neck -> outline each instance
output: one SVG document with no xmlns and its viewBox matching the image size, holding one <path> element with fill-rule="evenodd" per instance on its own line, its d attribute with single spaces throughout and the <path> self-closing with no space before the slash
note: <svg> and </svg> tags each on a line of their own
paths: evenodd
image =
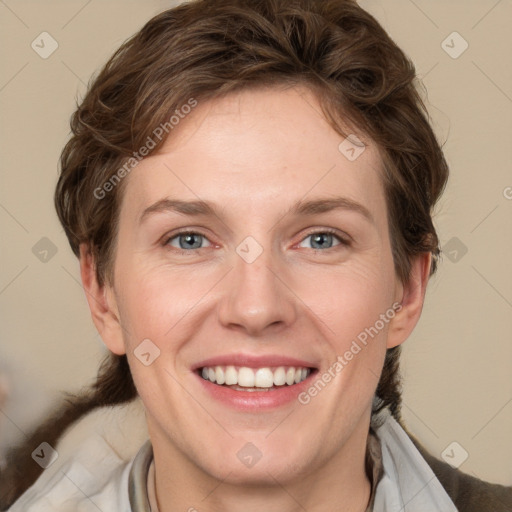
<svg viewBox="0 0 512 512">
<path fill-rule="evenodd" d="M 174 512 L 179 510 L 193 512 L 237 512 L 242 509 L 247 512 L 265 511 L 270 512 L 318 512 L 335 509 L 341 512 L 366 512 L 370 496 L 371 485 L 365 469 L 366 445 L 370 421 L 363 421 L 355 430 L 348 440 L 332 458 L 307 471 L 298 472 L 289 477 L 286 468 L 282 473 L 273 475 L 267 472 L 267 477 L 253 482 L 236 482 L 232 473 L 228 473 L 223 479 L 215 478 L 196 464 L 156 429 L 148 428 L 154 449 L 155 479 L 156 495 L 159 512 Z"/>
</svg>

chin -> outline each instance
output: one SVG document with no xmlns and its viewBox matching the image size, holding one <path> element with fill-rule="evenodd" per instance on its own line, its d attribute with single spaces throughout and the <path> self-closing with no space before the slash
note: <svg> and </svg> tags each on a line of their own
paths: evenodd
<svg viewBox="0 0 512 512">
<path fill-rule="evenodd" d="M 203 454 L 202 460 L 196 460 L 196 464 L 213 477 L 224 483 L 236 485 L 261 486 L 275 486 L 276 480 L 281 484 L 311 472 L 311 456 L 300 452 L 296 449 L 302 443 L 296 443 L 288 436 L 288 444 L 283 440 L 287 437 L 282 435 L 270 441 L 263 438 L 268 435 L 268 431 L 260 436 L 262 442 L 257 441 L 258 436 L 254 436 L 254 442 L 246 441 L 246 437 L 219 449 L 205 459 Z"/>
</svg>

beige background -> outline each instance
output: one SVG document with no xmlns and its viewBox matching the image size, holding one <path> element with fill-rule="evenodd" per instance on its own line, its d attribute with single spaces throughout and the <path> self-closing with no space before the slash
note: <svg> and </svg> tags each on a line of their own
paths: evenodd
<svg viewBox="0 0 512 512">
<path fill-rule="evenodd" d="M 512 485 L 512 276 L 511 265 L 512 243 L 512 97 L 511 36 L 512 2 L 508 0 L 398 0 L 388 1 L 364 0 L 360 4 L 374 14 L 415 63 L 428 91 L 428 106 L 451 167 L 451 179 L 436 218 L 446 255 L 429 288 L 422 320 L 405 346 L 403 369 L 405 381 L 403 416 L 411 429 L 437 457 L 455 440 L 470 455 L 460 468 L 483 479 Z M 93 378 L 103 347 L 91 321 L 79 280 L 78 267 L 56 218 L 52 202 L 59 153 L 68 136 L 68 123 L 76 98 L 83 94 L 89 78 L 121 43 L 154 14 L 173 4 L 169 1 L 39 1 L 0 0 L 1 73 L 0 77 L 1 155 L 0 221 L 2 232 L 0 289 L 1 325 L 0 370 L 8 379 L 10 398 L 0 411 L 0 450 L 25 434 L 60 390 L 75 390 Z M 30 46 L 42 31 L 48 31 L 60 46 L 48 59 L 42 59 Z M 442 42 L 456 30 L 470 46 L 457 58 L 453 58 L 442 48 Z M 48 238 L 58 251 L 45 262 L 38 259 L 31 249 L 43 236 Z M 452 53 L 462 48 L 463 40 L 450 36 L 447 41 Z M 453 455 L 460 458 L 463 453 L 457 445 Z"/>
</svg>

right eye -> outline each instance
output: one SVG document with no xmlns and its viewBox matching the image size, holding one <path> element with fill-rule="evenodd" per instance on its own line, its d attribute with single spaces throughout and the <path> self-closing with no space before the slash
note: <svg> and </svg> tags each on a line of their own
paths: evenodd
<svg viewBox="0 0 512 512">
<path fill-rule="evenodd" d="M 202 247 L 202 241 L 208 240 L 204 234 L 198 232 L 190 231 L 183 231 L 178 233 L 173 234 L 167 237 L 164 242 L 164 245 L 172 247 L 182 253 L 193 252 L 193 250 L 201 249 L 207 247 Z"/>
</svg>

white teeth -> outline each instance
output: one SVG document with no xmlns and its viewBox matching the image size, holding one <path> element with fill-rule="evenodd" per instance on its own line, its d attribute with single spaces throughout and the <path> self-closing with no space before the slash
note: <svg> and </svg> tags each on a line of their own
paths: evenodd
<svg viewBox="0 0 512 512">
<path fill-rule="evenodd" d="M 268 388 L 273 386 L 273 375 L 272 371 L 268 368 L 261 368 L 256 371 L 255 375 L 254 386 L 261 388 Z"/>
<path fill-rule="evenodd" d="M 285 367 L 281 366 L 273 369 L 268 367 L 254 369 L 247 367 L 236 367 L 231 365 L 226 367 L 219 366 L 202 368 L 201 374 L 204 379 L 220 385 L 232 386 L 236 385 L 245 388 L 261 388 L 267 390 L 275 386 L 294 385 L 304 380 L 310 375 L 310 369 L 303 367 Z"/>
<path fill-rule="evenodd" d="M 255 377 L 254 372 L 251 368 L 243 367 L 239 369 L 238 376 L 238 385 L 242 386 L 243 387 L 254 387 L 255 381 Z"/>
<path fill-rule="evenodd" d="M 273 381 L 274 385 L 279 386 L 283 386 L 286 382 L 286 375 L 284 367 L 279 367 L 274 371 L 273 376 Z"/>
<path fill-rule="evenodd" d="M 238 373 L 234 366 L 228 366 L 227 368 L 226 366 L 225 377 L 225 384 L 228 385 L 236 385 L 238 382 Z"/>
<path fill-rule="evenodd" d="M 216 383 L 220 385 L 224 384 L 225 380 L 225 376 L 224 373 L 220 367 L 216 367 L 215 370 L 215 377 Z"/>
</svg>

